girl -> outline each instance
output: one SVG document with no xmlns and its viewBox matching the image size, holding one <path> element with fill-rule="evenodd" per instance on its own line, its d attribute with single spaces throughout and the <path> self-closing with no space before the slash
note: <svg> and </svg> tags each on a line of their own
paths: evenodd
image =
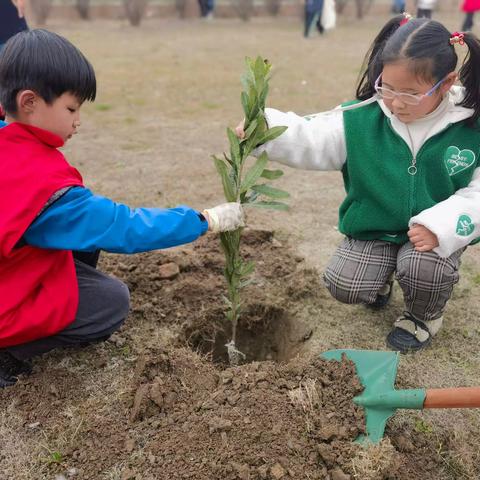
<svg viewBox="0 0 480 480">
<path fill-rule="evenodd" d="M 390 297 L 394 273 L 403 292 L 406 311 L 396 321 L 387 338 L 389 347 L 402 352 L 416 351 L 426 347 L 442 325 L 443 312 L 457 280 L 461 254 L 480 234 L 480 170 L 479 166 L 480 144 L 480 42 L 472 33 L 451 33 L 437 21 L 399 16 L 390 20 L 379 33 L 368 52 L 357 89 L 357 101 L 332 111 L 305 118 L 271 109 L 265 110 L 269 126 L 284 125 L 289 127 L 283 135 L 263 146 L 271 159 L 298 168 L 316 170 L 342 170 L 347 195 L 339 209 L 339 229 L 346 237 L 335 253 L 324 275 L 326 286 L 335 298 L 344 303 L 362 303 L 378 308 L 386 305 Z M 470 50 L 457 75 L 464 88 L 452 86 L 457 78 L 455 44 Z M 242 136 L 242 125 L 238 125 L 237 135 Z"/>
</svg>

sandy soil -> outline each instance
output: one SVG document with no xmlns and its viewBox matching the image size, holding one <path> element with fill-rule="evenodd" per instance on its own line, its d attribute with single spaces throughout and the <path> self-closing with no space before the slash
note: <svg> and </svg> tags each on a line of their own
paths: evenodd
<svg viewBox="0 0 480 480">
<path fill-rule="evenodd" d="M 124 328 L 108 342 L 77 351 L 51 353 L 36 362 L 34 374 L 0 393 L 0 479 L 204 479 L 389 479 L 478 479 L 480 414 L 475 410 L 399 411 L 388 424 L 385 441 L 378 447 L 360 450 L 351 441 L 364 425 L 359 411 L 351 408 L 358 386 L 349 365 L 331 366 L 317 357 L 331 348 L 385 349 L 384 339 L 403 304 L 398 287 L 389 308 L 374 313 L 360 306 L 343 306 L 331 299 L 321 283 L 321 272 L 341 237 L 335 228 L 337 209 L 344 193 L 339 174 L 287 170 L 278 184 L 292 194 L 290 213 L 252 212 L 243 253 L 257 262 L 256 282 L 248 292 L 238 345 L 248 354 L 249 364 L 226 369 L 223 345 L 229 333 L 222 315 L 222 258 L 217 238 L 210 236 L 188 247 L 134 256 L 104 256 L 101 267 L 125 280 L 132 291 L 132 312 Z M 83 172 L 87 184 L 96 192 L 136 206 L 171 206 L 181 203 L 202 209 L 222 201 L 221 186 L 209 157 L 226 149 L 225 126 L 236 124 L 241 117 L 239 97 L 243 56 L 262 54 L 275 65 L 269 105 L 306 114 L 327 109 L 351 97 L 364 50 L 385 19 L 372 16 L 359 23 L 350 17 L 342 18 L 338 29 L 324 38 L 303 39 L 298 21 L 257 19 L 246 25 L 232 19 L 212 22 L 148 21 L 138 31 L 116 22 L 73 23 L 65 26 L 53 21 L 50 27 L 72 39 L 91 59 L 99 75 L 98 102 L 85 106 L 82 131 L 65 150 L 69 160 Z M 470 248 L 464 256 L 461 279 L 447 310 L 445 326 L 428 351 L 402 358 L 396 384 L 401 388 L 468 386 L 478 385 L 480 324 L 478 319 L 480 271 L 477 248 Z M 172 279 L 159 278 L 160 265 L 176 263 L 180 273 Z M 457 29 L 461 16 L 445 11 L 441 16 L 452 30 Z M 307 407 L 301 398 L 314 399 Z"/>
</svg>

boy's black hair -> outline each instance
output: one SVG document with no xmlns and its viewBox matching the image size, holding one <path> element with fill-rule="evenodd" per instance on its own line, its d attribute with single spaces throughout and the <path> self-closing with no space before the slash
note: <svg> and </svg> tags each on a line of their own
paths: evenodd
<svg viewBox="0 0 480 480">
<path fill-rule="evenodd" d="M 356 92 L 357 99 L 362 100 L 369 98 L 375 94 L 374 83 L 383 70 L 384 65 L 407 59 L 414 74 L 422 78 L 436 83 L 455 70 L 458 60 L 454 46 L 450 44 L 451 33 L 439 22 L 423 18 L 410 20 L 401 26 L 405 16 L 401 15 L 391 19 L 376 37 L 365 58 Z M 459 105 L 475 110 L 473 114 L 466 122 L 470 125 L 475 124 L 480 116 L 480 40 L 470 32 L 464 32 L 464 40 L 469 50 L 458 75 L 461 82 L 465 88 L 465 96 Z"/>
<path fill-rule="evenodd" d="M 8 114 L 13 114 L 17 112 L 16 96 L 20 90 L 33 90 L 49 104 L 64 93 L 68 92 L 77 97 L 81 104 L 86 100 L 93 101 L 96 96 L 96 79 L 93 67 L 85 57 L 75 46 L 62 36 L 42 29 L 37 29 L 18 33 L 7 41 L 0 55 L 0 103 Z"/>
</svg>

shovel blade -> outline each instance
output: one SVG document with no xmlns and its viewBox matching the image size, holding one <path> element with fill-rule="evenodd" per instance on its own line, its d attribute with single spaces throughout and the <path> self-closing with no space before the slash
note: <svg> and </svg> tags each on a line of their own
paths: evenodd
<svg viewBox="0 0 480 480">
<path fill-rule="evenodd" d="M 425 395 L 424 389 L 396 391 L 394 386 L 399 360 L 399 352 L 340 349 L 326 352 L 320 356 L 328 360 L 341 360 L 343 354 L 355 364 L 358 376 L 364 388 L 362 394 L 352 399 L 355 403 L 364 407 L 365 413 L 367 435 L 358 437 L 356 441 L 377 443 L 381 441 L 387 420 L 394 414 L 397 408 L 422 408 Z"/>
</svg>

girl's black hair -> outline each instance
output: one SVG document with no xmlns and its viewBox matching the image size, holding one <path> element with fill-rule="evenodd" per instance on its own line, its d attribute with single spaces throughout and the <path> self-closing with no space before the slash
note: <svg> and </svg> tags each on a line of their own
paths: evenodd
<svg viewBox="0 0 480 480">
<path fill-rule="evenodd" d="M 428 19 L 412 19 L 401 25 L 404 16 L 400 15 L 390 20 L 376 37 L 365 58 L 357 87 L 356 94 L 357 99 L 362 100 L 369 98 L 375 94 L 374 83 L 383 70 L 384 65 L 407 59 L 414 74 L 422 78 L 436 83 L 455 70 L 458 60 L 454 46 L 449 43 L 452 35 L 440 22 Z M 469 126 L 475 124 L 480 116 L 480 41 L 476 36 L 469 32 L 464 34 L 464 40 L 469 50 L 464 62 L 459 72 L 459 78 L 465 89 L 465 95 L 460 105 L 474 110 L 473 116 L 468 119 Z"/>
<path fill-rule="evenodd" d="M 65 38 L 52 32 L 41 29 L 37 29 L 18 33 L 7 41 L 0 55 L 0 103 L 7 113 L 13 114 L 17 112 L 16 96 L 20 90 L 33 90 L 49 104 L 64 93 L 68 92 L 77 97 L 81 104 L 86 100 L 93 101 L 96 96 L 96 79 L 93 67 L 81 52 Z"/>
</svg>

